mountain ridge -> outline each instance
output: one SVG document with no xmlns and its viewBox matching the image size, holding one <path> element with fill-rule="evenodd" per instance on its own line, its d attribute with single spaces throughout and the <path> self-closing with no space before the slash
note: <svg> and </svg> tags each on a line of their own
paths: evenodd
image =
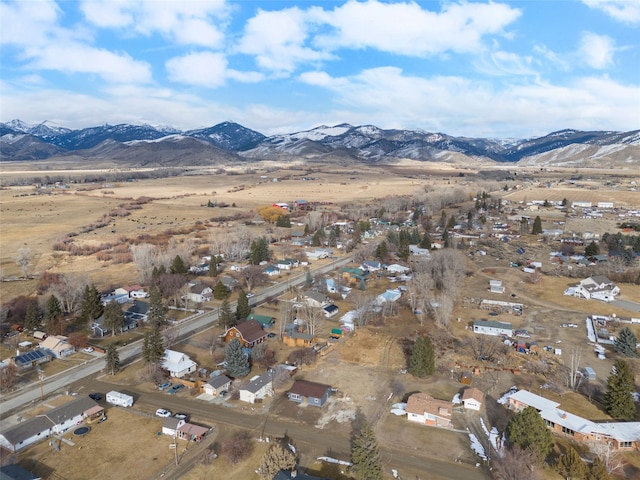
<svg viewBox="0 0 640 480">
<path fill-rule="evenodd" d="M 339 158 L 372 163 L 391 161 L 402 158 L 423 161 L 445 161 L 455 155 L 463 155 L 472 161 L 488 160 L 493 162 L 539 164 L 545 162 L 556 164 L 566 163 L 573 165 L 580 160 L 579 153 L 589 155 L 585 160 L 611 159 L 621 155 L 626 164 L 636 164 L 640 155 L 640 130 L 626 132 L 608 131 L 583 131 L 571 129 L 558 130 L 541 137 L 513 139 L 457 137 L 438 132 L 403 129 L 382 129 L 373 125 L 354 126 L 346 123 L 331 126 L 323 125 L 304 131 L 268 136 L 231 121 L 226 121 L 210 127 L 183 131 L 167 126 L 120 124 L 114 125 L 106 124 L 74 130 L 44 121 L 34 126 L 16 119 L 6 123 L 0 123 L 0 161 L 41 160 L 78 155 L 82 158 L 111 158 L 120 162 L 134 161 L 152 165 L 156 163 L 169 166 L 173 162 L 183 165 L 199 161 L 218 163 L 297 158 L 316 159 Z"/>
</svg>

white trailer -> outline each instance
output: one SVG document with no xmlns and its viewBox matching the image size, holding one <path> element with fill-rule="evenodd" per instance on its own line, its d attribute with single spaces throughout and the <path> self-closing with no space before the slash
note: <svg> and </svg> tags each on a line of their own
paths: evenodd
<svg viewBox="0 0 640 480">
<path fill-rule="evenodd" d="M 133 405 L 134 401 L 133 397 L 129 395 L 119 392 L 115 391 L 111 391 L 106 394 L 106 402 L 115 405 L 123 407 L 130 407 Z"/>
</svg>

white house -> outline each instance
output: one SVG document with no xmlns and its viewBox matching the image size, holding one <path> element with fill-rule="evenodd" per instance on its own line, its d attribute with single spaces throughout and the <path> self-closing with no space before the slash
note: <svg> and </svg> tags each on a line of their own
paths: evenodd
<svg viewBox="0 0 640 480">
<path fill-rule="evenodd" d="M 411 255 L 420 256 L 430 257 L 430 250 L 425 248 L 422 248 L 417 245 L 409 245 L 409 247 Z"/>
<path fill-rule="evenodd" d="M 172 417 L 168 417 L 163 419 L 162 432 L 165 436 L 166 435 L 173 437 L 177 436 L 178 429 L 186 423 L 184 419 L 180 419 Z"/>
<path fill-rule="evenodd" d="M 510 337 L 512 336 L 513 330 L 511 323 L 507 322 L 477 320 L 473 322 L 473 331 L 478 334 L 493 335 L 497 336 L 504 335 Z"/>
<path fill-rule="evenodd" d="M 489 288 L 490 292 L 495 293 L 503 293 L 505 292 L 505 288 L 502 284 L 502 280 L 490 280 L 489 283 L 490 287 Z"/>
<path fill-rule="evenodd" d="M 197 367 L 196 362 L 192 361 L 189 356 L 183 353 L 166 349 L 164 355 L 163 363 L 161 364 L 161 368 L 167 370 L 172 377 L 181 378 L 195 371 Z"/>
<path fill-rule="evenodd" d="M 386 270 L 391 273 L 396 273 L 405 274 L 410 272 L 410 268 L 408 267 L 397 264 L 391 264 L 386 267 Z"/>
<path fill-rule="evenodd" d="M 317 249 L 313 251 L 309 251 L 305 252 L 308 259 L 311 260 L 317 260 L 326 258 L 329 256 L 329 252 L 325 249 Z"/>
<path fill-rule="evenodd" d="M 260 400 L 264 398 L 268 395 L 273 395 L 272 373 L 265 373 L 259 376 L 253 377 L 251 381 L 244 387 L 239 390 L 240 400 L 254 404 L 256 400 Z"/>
<path fill-rule="evenodd" d="M 150 294 L 146 292 L 142 286 L 138 285 L 131 285 L 120 287 L 114 290 L 113 295 L 126 295 L 130 298 L 148 298 Z"/>
<path fill-rule="evenodd" d="M 187 298 L 191 301 L 197 303 L 202 303 L 207 302 L 212 300 L 213 291 L 210 287 L 206 285 L 201 283 L 196 284 L 192 285 L 191 284 L 189 293 L 187 294 Z"/>
<path fill-rule="evenodd" d="M 612 302 L 620 292 L 620 289 L 613 282 L 603 275 L 596 275 L 583 280 L 576 285 L 571 286 L 565 290 L 564 295 L 573 296 L 580 298 L 600 300 L 606 302 Z"/>
<path fill-rule="evenodd" d="M 482 405 L 484 398 L 483 392 L 476 388 L 468 388 L 462 393 L 461 400 L 465 409 L 479 411 Z"/>
</svg>

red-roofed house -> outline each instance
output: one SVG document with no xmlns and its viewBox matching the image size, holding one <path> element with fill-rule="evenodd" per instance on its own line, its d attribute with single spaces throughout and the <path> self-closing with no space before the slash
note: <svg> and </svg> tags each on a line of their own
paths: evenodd
<svg viewBox="0 0 640 480">
<path fill-rule="evenodd" d="M 245 348 L 251 348 L 257 344 L 265 341 L 268 334 L 262 328 L 261 324 L 255 320 L 247 320 L 235 326 L 228 328 L 224 335 L 225 342 L 229 342 L 235 338 L 239 340 Z"/>
</svg>

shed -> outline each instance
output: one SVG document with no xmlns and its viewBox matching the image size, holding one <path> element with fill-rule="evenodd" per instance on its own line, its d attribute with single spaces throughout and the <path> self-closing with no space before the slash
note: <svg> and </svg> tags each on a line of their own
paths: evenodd
<svg viewBox="0 0 640 480">
<path fill-rule="evenodd" d="M 460 375 L 459 381 L 464 384 L 469 385 L 472 383 L 472 374 L 469 372 L 462 372 Z"/>
<path fill-rule="evenodd" d="M 484 399 L 484 395 L 483 392 L 476 388 L 466 388 L 461 397 L 461 400 L 463 404 L 465 409 L 478 411 L 481 407 Z"/>
<path fill-rule="evenodd" d="M 584 376 L 589 380 L 595 380 L 596 378 L 596 373 L 593 368 L 589 367 L 584 367 L 583 372 L 584 370 Z"/>
</svg>

